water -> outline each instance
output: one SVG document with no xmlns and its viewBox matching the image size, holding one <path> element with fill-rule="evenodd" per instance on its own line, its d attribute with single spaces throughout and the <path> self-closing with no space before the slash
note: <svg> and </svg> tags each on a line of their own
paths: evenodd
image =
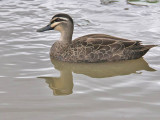
<svg viewBox="0 0 160 120">
<path fill-rule="evenodd" d="M 0 120 L 45 120 L 60 120 L 64 119 L 69 120 L 125 120 L 160 120 L 160 93 L 160 48 L 156 47 L 152 49 L 145 55 L 143 59 L 114 63 L 88 64 L 77 64 L 63 63 L 53 60 L 51 61 L 49 57 L 49 51 L 52 44 L 59 39 L 60 33 L 53 31 L 42 33 L 37 33 L 36 29 L 40 28 L 48 23 L 52 16 L 58 13 L 69 13 L 73 18 L 75 23 L 74 38 L 91 33 L 104 33 L 124 38 L 143 41 L 144 44 L 156 44 L 160 45 L 160 14 L 159 3 L 152 4 L 148 7 L 140 7 L 127 5 L 122 1 L 108 5 L 103 5 L 97 0 L 45 0 L 47 1 L 39 0 L 0 0 L 0 86 Z M 125 8 L 129 8 L 129 10 L 124 10 Z"/>
</svg>

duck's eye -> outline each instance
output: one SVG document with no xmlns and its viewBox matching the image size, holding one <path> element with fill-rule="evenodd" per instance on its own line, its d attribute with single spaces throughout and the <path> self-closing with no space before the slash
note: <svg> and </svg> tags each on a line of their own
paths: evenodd
<svg viewBox="0 0 160 120">
<path fill-rule="evenodd" d="M 52 21 L 50 22 L 53 23 L 58 22 L 62 20 L 58 18 Z"/>
<path fill-rule="evenodd" d="M 57 18 L 55 21 L 56 22 L 58 22 L 62 19 Z"/>
</svg>

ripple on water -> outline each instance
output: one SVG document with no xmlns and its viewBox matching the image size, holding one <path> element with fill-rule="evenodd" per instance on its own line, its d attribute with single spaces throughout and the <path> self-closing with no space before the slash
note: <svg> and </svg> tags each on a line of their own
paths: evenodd
<svg viewBox="0 0 160 120">
<path fill-rule="evenodd" d="M 0 0 L 0 15 L 0 37 L 0 67 L 0 110 L 4 117 L 14 120 L 18 118 L 35 119 L 50 119 L 54 117 L 54 119 L 63 119 L 76 120 L 81 119 L 85 120 L 110 119 L 132 119 L 136 120 L 140 119 L 151 120 L 159 118 L 160 104 L 159 100 L 160 82 L 159 78 L 160 70 L 160 50 L 158 46 L 152 49 L 146 54 L 144 58 L 148 63 L 145 62 L 137 62 L 140 64 L 132 65 L 130 68 L 131 63 L 123 66 L 115 65 L 117 66 L 103 65 L 107 68 L 88 66 L 65 65 L 61 63 L 59 69 L 57 69 L 57 65 L 52 65 L 49 56 L 49 51 L 52 44 L 59 39 L 60 34 L 52 31 L 41 33 L 37 33 L 35 30 L 47 24 L 55 13 L 69 13 L 74 19 L 75 25 L 74 38 L 91 33 L 103 33 L 125 38 L 143 41 L 144 44 L 160 44 L 159 36 L 160 38 L 160 24 L 159 17 L 160 15 L 159 4 L 155 4 L 149 7 L 138 7 L 127 5 L 122 1 L 108 5 L 104 5 L 100 4 L 100 0 L 48 0 L 44 1 L 40 0 Z M 43 113 L 47 113 L 47 117 L 44 118 Z M 140 68 L 145 63 L 146 68 Z M 14 112 L 21 112 L 21 114 L 17 114 Z M 123 10 L 127 7 L 130 10 Z"/>
</svg>

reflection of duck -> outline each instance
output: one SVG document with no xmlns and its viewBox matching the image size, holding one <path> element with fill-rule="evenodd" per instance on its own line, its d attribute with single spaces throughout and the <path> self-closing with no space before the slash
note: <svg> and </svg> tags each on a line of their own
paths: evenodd
<svg viewBox="0 0 160 120">
<path fill-rule="evenodd" d="M 51 57 L 61 61 L 72 62 L 100 62 L 119 61 L 126 60 L 137 59 L 144 55 L 151 48 L 155 46 L 156 45 L 141 45 L 140 41 L 133 41 L 125 39 L 115 37 L 103 34 L 93 34 L 87 35 L 77 38 L 76 39 L 72 41 L 72 37 L 74 26 L 73 20 L 72 19 L 69 15 L 65 14 L 58 14 L 54 16 L 53 17 L 50 22 L 47 26 L 36 31 L 41 32 L 48 30 L 52 30 L 54 29 L 61 32 L 61 36 L 60 41 L 55 42 L 52 47 L 50 51 L 50 53 Z"/>
<path fill-rule="evenodd" d="M 116 76 L 121 75 L 127 75 L 132 73 L 136 73 L 136 71 L 144 70 L 149 71 L 155 71 L 154 69 L 150 68 L 147 62 L 142 58 L 140 59 L 127 61 L 123 61 L 114 63 L 76 63 L 69 63 L 63 62 L 56 60 L 53 59 L 51 60 L 55 68 L 60 71 L 60 77 L 40 77 L 46 79 L 46 81 L 49 85 L 49 86 L 53 91 L 54 95 L 67 95 L 72 93 L 73 85 L 73 81 L 72 72 L 76 73 L 77 74 L 83 74 L 89 76 L 93 78 L 103 78 Z"/>
</svg>

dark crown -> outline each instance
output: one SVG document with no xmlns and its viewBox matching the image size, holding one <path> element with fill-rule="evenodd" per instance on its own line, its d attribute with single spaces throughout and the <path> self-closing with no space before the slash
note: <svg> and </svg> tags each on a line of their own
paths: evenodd
<svg viewBox="0 0 160 120">
<path fill-rule="evenodd" d="M 53 19 L 55 17 L 63 17 L 69 19 L 72 23 L 73 25 L 73 20 L 68 14 L 60 13 L 61 14 L 57 14 L 51 18 Z"/>
</svg>

